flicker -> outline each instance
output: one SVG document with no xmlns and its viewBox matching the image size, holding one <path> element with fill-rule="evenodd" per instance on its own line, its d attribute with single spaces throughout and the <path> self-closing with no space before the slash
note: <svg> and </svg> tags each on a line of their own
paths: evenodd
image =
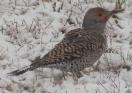
<svg viewBox="0 0 132 93">
<path fill-rule="evenodd" d="M 70 72 L 75 76 L 79 78 L 81 75 L 80 71 L 87 67 L 89 67 L 93 65 L 101 56 L 105 51 L 107 47 L 107 41 L 105 33 L 105 27 L 108 20 L 111 16 L 117 13 L 123 11 L 121 10 L 117 10 L 115 9 L 111 11 L 109 11 L 103 8 L 99 7 L 95 7 L 88 10 L 85 15 L 83 21 L 82 28 L 79 28 L 72 30 L 65 34 L 65 35 L 61 42 L 56 45 L 55 46 L 55 47 L 44 56 L 42 58 L 40 57 L 35 58 L 31 64 L 31 65 L 21 68 L 10 73 L 8 74 L 13 75 L 19 75 L 25 73 L 25 72 L 34 70 L 34 69 L 42 67 L 47 68 L 55 68 L 65 72 Z"/>
</svg>

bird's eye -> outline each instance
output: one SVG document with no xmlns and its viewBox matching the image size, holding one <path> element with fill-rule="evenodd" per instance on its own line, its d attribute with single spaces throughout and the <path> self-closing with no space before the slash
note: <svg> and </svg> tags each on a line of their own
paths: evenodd
<svg viewBox="0 0 132 93">
<path fill-rule="evenodd" d="M 98 15 L 100 18 L 103 14 L 102 13 L 98 13 Z"/>
</svg>

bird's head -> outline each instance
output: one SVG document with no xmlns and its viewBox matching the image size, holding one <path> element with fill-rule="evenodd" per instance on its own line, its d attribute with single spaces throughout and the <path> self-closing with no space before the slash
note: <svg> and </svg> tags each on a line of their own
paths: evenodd
<svg viewBox="0 0 132 93">
<path fill-rule="evenodd" d="M 95 28 L 99 29 L 99 27 L 102 31 L 105 27 L 106 23 L 111 16 L 115 14 L 123 11 L 124 10 L 119 10 L 115 9 L 111 11 L 109 11 L 105 9 L 100 7 L 95 7 L 97 8 L 92 8 L 87 11 L 84 17 L 83 23 L 82 26 L 84 28 Z"/>
</svg>

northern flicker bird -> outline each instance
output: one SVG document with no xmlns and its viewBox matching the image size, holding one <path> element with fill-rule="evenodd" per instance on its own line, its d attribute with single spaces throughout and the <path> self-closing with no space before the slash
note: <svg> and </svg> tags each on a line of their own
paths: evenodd
<svg viewBox="0 0 132 93">
<path fill-rule="evenodd" d="M 105 34 L 105 29 L 104 31 L 107 22 L 110 17 L 114 14 L 123 11 L 121 10 L 115 10 L 109 11 L 103 8 L 97 7 L 96 8 L 92 8 L 87 11 L 84 17 L 82 28 L 75 29 L 65 34 L 65 36 L 61 42 L 59 43 L 50 51 L 43 57 L 42 58 L 38 57 L 34 60 L 33 61 L 31 65 L 27 66 L 17 70 L 10 73 L 8 74 L 13 75 L 19 75 L 24 73 L 28 71 L 31 71 L 37 68 L 41 67 L 56 68 L 61 70 L 65 72 L 69 72 L 73 73 L 74 76 L 78 77 L 82 76 L 81 75 L 80 71 L 87 67 L 92 66 L 101 56 L 105 51 L 107 47 L 107 42 Z"/>
</svg>

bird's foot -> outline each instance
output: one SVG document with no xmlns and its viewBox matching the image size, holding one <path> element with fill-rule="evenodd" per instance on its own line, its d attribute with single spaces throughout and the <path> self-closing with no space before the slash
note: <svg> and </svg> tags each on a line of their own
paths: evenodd
<svg viewBox="0 0 132 93">
<path fill-rule="evenodd" d="M 82 78 L 82 74 L 79 70 L 78 72 L 73 72 L 73 78 L 75 86 L 77 83 L 78 85 L 78 80 L 81 76 Z"/>
</svg>

